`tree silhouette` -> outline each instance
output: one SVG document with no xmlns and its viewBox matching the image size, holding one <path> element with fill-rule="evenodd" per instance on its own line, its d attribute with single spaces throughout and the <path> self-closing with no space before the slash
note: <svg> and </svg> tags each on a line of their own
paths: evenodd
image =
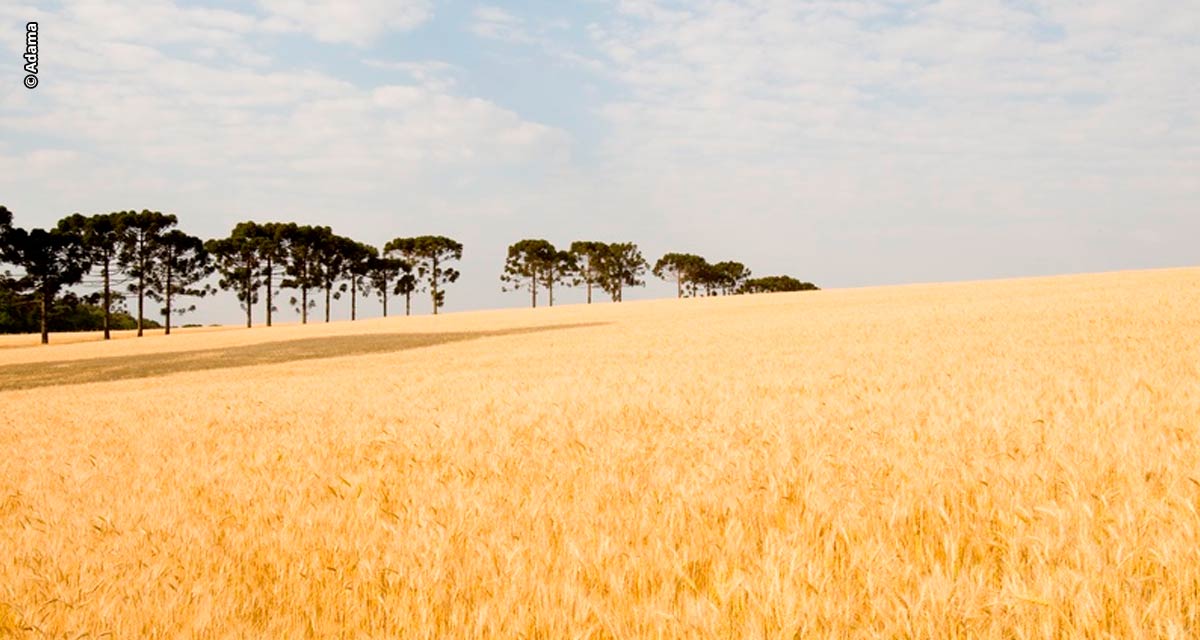
<svg viewBox="0 0 1200 640">
<path fill-rule="evenodd" d="M 705 260 L 701 260 L 692 273 L 689 285 L 692 296 L 697 295 L 697 288 L 703 288 L 705 297 L 714 295 L 720 286 L 721 275 L 714 266 Z"/>
<path fill-rule="evenodd" d="M 348 276 L 347 268 L 352 251 L 353 240 L 328 232 L 323 232 L 316 237 L 317 260 L 317 278 L 325 294 L 324 317 L 326 323 L 331 322 L 331 299 L 340 299 L 342 293 L 347 290 L 347 283 L 341 281 Z M 328 231 L 326 226 L 323 230 Z"/>
<path fill-rule="evenodd" d="M 610 243 L 599 264 L 601 275 L 601 286 L 610 296 L 613 302 L 621 302 L 623 298 L 623 291 L 625 287 L 641 286 L 645 284 L 643 278 L 648 266 L 636 244 L 629 242 L 623 243 Z"/>
<path fill-rule="evenodd" d="M 277 310 L 274 303 L 277 292 L 274 287 L 277 276 L 284 277 L 289 251 L 289 241 L 288 230 L 290 225 L 285 223 L 270 222 L 261 224 L 256 224 L 248 234 L 253 238 L 261 267 L 261 281 L 266 290 L 265 303 L 265 320 L 268 327 L 273 325 L 273 311 Z"/>
<path fill-rule="evenodd" d="M 729 261 L 724 261 L 713 265 L 713 270 L 718 284 L 724 296 L 736 293 L 751 276 L 751 271 L 745 267 L 745 265 L 739 262 Z"/>
<path fill-rule="evenodd" d="M 445 292 L 440 286 L 456 282 L 460 274 L 456 269 L 446 266 L 447 261 L 462 259 L 463 244 L 443 236 L 421 236 L 413 239 L 414 254 L 417 258 L 416 266 L 419 277 L 426 278 L 430 288 L 434 315 L 438 315 L 438 309 L 444 305 Z"/>
<path fill-rule="evenodd" d="M 549 261 L 547 267 L 543 272 L 543 284 L 547 290 L 549 307 L 554 307 L 554 292 L 556 283 L 570 286 L 573 282 L 577 268 L 574 255 L 568 251 L 556 250 L 553 255 L 553 259 Z"/>
<path fill-rule="evenodd" d="M 682 299 L 685 286 L 696 278 L 705 263 L 704 259 L 697 255 L 680 253 L 667 253 L 658 260 L 652 270 L 653 274 L 663 280 L 674 281 L 677 285 L 677 297 Z"/>
<path fill-rule="evenodd" d="M 103 335 L 105 340 L 111 339 L 112 314 L 112 270 L 117 260 L 117 253 L 121 235 L 121 213 L 111 213 L 86 216 L 76 213 L 59 221 L 58 228 L 75 234 L 80 237 L 91 264 L 100 269 L 102 281 L 101 304 L 103 311 Z"/>
<path fill-rule="evenodd" d="M 129 211 L 118 214 L 119 243 L 118 263 L 126 274 L 134 280 L 129 286 L 129 291 L 137 295 L 137 311 L 136 315 L 138 322 L 137 336 L 142 338 L 144 321 L 144 302 L 148 277 L 154 268 L 162 236 L 178 222 L 176 215 L 144 210 L 140 212 Z"/>
<path fill-rule="evenodd" d="M 422 275 L 417 269 L 421 259 L 417 252 L 416 238 L 409 238 L 401 237 L 389 241 L 384 248 L 384 255 L 388 257 L 396 257 L 407 265 L 397 282 L 394 293 L 405 296 L 405 316 L 411 315 L 411 295 L 421 291 L 421 279 Z"/>
<path fill-rule="evenodd" d="M 210 240 L 204 245 L 207 252 L 213 257 L 217 273 L 221 276 L 218 285 L 223 289 L 234 291 L 246 310 L 246 328 L 252 327 L 252 307 L 258 300 L 258 289 L 260 284 L 261 268 L 259 257 L 256 223 L 250 222 L 238 223 L 227 238 Z"/>
<path fill-rule="evenodd" d="M 358 294 L 369 295 L 371 288 L 369 277 L 370 268 L 372 264 L 371 260 L 378 257 L 378 251 L 374 247 L 351 240 L 345 247 L 346 270 L 349 280 L 349 288 L 351 295 L 351 321 L 355 321 L 357 317 L 357 300 Z"/>
<path fill-rule="evenodd" d="M 8 261 L 10 236 L 12 229 L 13 214 L 4 206 L 0 204 L 0 261 Z"/>
<path fill-rule="evenodd" d="M 307 323 L 309 310 L 315 306 L 315 301 L 310 301 L 308 295 L 309 289 L 320 287 L 319 246 L 322 237 L 333 234 L 329 227 L 300 226 L 290 222 L 283 231 L 286 246 L 285 269 L 285 278 L 280 286 L 299 290 L 300 298 L 292 297 L 289 302 L 300 312 L 303 325 Z"/>
<path fill-rule="evenodd" d="M 366 276 L 371 288 L 379 294 L 382 305 L 383 316 L 388 318 L 388 308 L 389 294 L 394 280 L 396 284 L 394 292 L 398 294 L 403 293 L 400 281 L 403 278 L 413 279 L 411 272 L 412 268 L 410 264 L 399 258 L 382 257 L 374 255 L 367 261 Z"/>
<path fill-rule="evenodd" d="M 163 311 L 166 336 L 171 334 L 171 316 L 195 310 L 195 304 L 179 309 L 173 308 L 173 301 L 180 296 L 204 297 L 213 291 L 211 286 L 203 283 L 214 271 L 214 267 L 201 239 L 177 230 L 171 230 L 160 238 L 158 259 L 148 278 L 146 295 L 165 304 Z"/>
<path fill-rule="evenodd" d="M 538 288 L 544 281 L 544 275 L 556 258 L 557 252 L 551 243 L 543 239 L 523 239 L 509 246 L 504 270 L 501 275 L 502 291 L 517 290 L 527 287 L 531 294 L 531 307 L 536 309 Z"/>
<path fill-rule="evenodd" d="M 748 293 L 791 292 L 820 290 L 817 286 L 810 282 L 803 282 L 786 275 L 771 276 L 749 279 L 741 286 L 741 291 Z"/>
<path fill-rule="evenodd" d="M 587 304 L 592 304 L 592 288 L 600 286 L 603 278 L 602 266 L 605 257 L 609 251 L 609 247 L 606 243 L 591 241 L 576 241 L 571 244 L 569 251 L 572 257 L 574 284 L 582 284 L 586 286 L 586 298 Z"/>
<path fill-rule="evenodd" d="M 4 260 L 22 269 L 25 273 L 12 282 L 17 291 L 28 291 L 36 296 L 39 310 L 39 326 L 42 344 L 49 343 L 48 315 L 55 298 L 63 288 L 78 283 L 89 269 L 89 253 L 79 235 L 67 229 L 33 229 L 29 231 L 6 224 L 0 219 L 0 225 L 7 227 L 3 232 L 4 237 L 0 247 Z"/>
</svg>

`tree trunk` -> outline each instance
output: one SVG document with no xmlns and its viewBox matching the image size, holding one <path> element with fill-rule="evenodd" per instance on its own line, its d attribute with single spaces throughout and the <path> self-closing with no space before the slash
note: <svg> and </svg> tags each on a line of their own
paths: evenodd
<svg viewBox="0 0 1200 640">
<path fill-rule="evenodd" d="M 437 258 L 435 255 L 432 260 L 431 285 L 432 298 L 433 302 L 433 315 L 438 315 L 438 290 L 437 286 L 438 274 L 438 263 Z"/>
<path fill-rule="evenodd" d="M 139 337 L 143 337 L 143 318 L 144 296 L 144 288 L 143 279 L 139 277 L 138 292 L 138 320 L 137 327 L 138 325 L 137 336 Z"/>
<path fill-rule="evenodd" d="M 356 305 L 357 283 L 357 278 L 352 276 L 351 283 L 351 304 L 351 320 L 354 321 L 356 320 Z"/>
<path fill-rule="evenodd" d="M 272 292 L 273 270 L 272 259 L 268 256 L 267 260 L 266 277 L 266 289 L 267 293 L 266 308 L 266 326 L 272 326 L 272 315 L 273 297 Z"/>
<path fill-rule="evenodd" d="M 531 302 L 532 308 L 537 308 L 537 278 L 535 273 L 530 282 L 531 298 Z"/>
<path fill-rule="evenodd" d="M 143 318 L 144 296 L 144 260 L 142 263 L 142 275 L 139 275 L 138 284 L 138 310 L 137 333 L 137 337 L 143 337 Z"/>
<path fill-rule="evenodd" d="M 411 313 L 411 292 L 405 294 L 405 315 L 410 317 Z"/>
<path fill-rule="evenodd" d="M 587 304 L 592 304 L 592 282 L 589 278 L 586 282 L 587 300 Z"/>
<path fill-rule="evenodd" d="M 244 290 L 246 313 L 247 328 L 252 328 L 252 298 L 253 292 L 251 286 L 250 270 L 247 268 L 247 276 L 245 281 Z"/>
<path fill-rule="evenodd" d="M 301 286 L 302 300 L 302 324 L 307 324 L 308 308 L 308 299 L 307 297 L 308 287 L 306 284 Z"/>
<path fill-rule="evenodd" d="M 138 244 L 139 252 L 138 296 L 137 337 L 143 337 L 143 316 L 145 268 L 146 269 L 144 238 L 139 236 Z"/>
<path fill-rule="evenodd" d="M 554 295 L 553 280 L 551 280 L 547 283 L 548 297 L 548 306 L 553 308 L 554 304 Z"/>
<path fill-rule="evenodd" d="M 171 331 L 171 299 L 172 295 L 171 274 L 170 263 L 168 262 L 166 266 L 166 278 L 164 295 L 165 301 L 165 335 L 170 335 Z"/>
<path fill-rule="evenodd" d="M 680 277 L 677 277 L 677 298 L 682 298 L 683 290 L 683 285 L 684 279 Z"/>
<path fill-rule="evenodd" d="M 332 284 L 327 282 L 325 289 L 325 301 L 324 318 L 326 323 L 330 322 L 331 289 Z"/>
<path fill-rule="evenodd" d="M 104 259 L 103 274 L 104 324 L 103 325 L 105 340 L 111 340 L 111 335 L 110 329 L 111 325 L 111 304 L 110 281 L 110 259 L 106 252 Z"/>
<path fill-rule="evenodd" d="M 386 286 L 381 291 L 382 304 L 383 310 L 383 317 L 386 318 L 388 317 L 388 296 Z"/>
<path fill-rule="evenodd" d="M 40 322 L 41 344 L 48 344 L 48 328 L 47 317 L 49 304 L 48 303 L 49 295 L 47 290 L 43 288 L 40 305 Z"/>
</svg>

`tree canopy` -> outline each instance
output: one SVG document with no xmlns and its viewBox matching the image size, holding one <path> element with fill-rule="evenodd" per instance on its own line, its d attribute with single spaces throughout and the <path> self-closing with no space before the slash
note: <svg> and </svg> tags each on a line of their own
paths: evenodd
<svg viewBox="0 0 1200 640">
<path fill-rule="evenodd" d="M 524 288 L 529 290 L 531 295 L 531 307 L 536 308 L 538 290 L 543 284 L 546 271 L 550 269 L 557 256 L 557 251 L 551 243 L 543 239 L 523 239 L 509 246 L 503 274 L 501 274 L 502 290 L 518 290 Z"/>
<path fill-rule="evenodd" d="M 598 264 L 600 272 L 600 284 L 614 302 L 621 302 L 623 298 L 623 292 L 626 287 L 644 286 L 644 275 L 649 267 L 636 244 L 629 242 L 609 244 L 606 251 L 602 254 Z"/>
<path fill-rule="evenodd" d="M 785 275 L 755 278 L 748 280 L 742 285 L 741 290 L 747 293 L 795 292 L 820 290 L 817 286 L 810 282 L 803 282 Z"/>
<path fill-rule="evenodd" d="M 180 315 L 195 310 L 195 304 L 182 307 L 172 305 L 181 296 L 204 297 L 214 290 L 204 282 L 214 270 L 211 260 L 202 240 L 174 228 L 162 236 L 159 242 L 159 250 L 155 266 L 149 274 L 146 293 L 148 297 L 164 303 L 163 314 L 166 334 L 171 334 L 171 315 Z"/>
<path fill-rule="evenodd" d="M 462 259 L 463 245 L 453 239 L 442 236 L 420 236 L 412 239 L 413 252 L 416 260 L 416 267 L 419 277 L 426 278 L 431 292 L 433 314 L 437 315 L 438 309 L 444 305 L 445 294 L 444 285 L 456 282 L 461 274 L 457 269 L 447 266 L 449 261 Z"/>
<path fill-rule="evenodd" d="M 220 277 L 218 284 L 222 289 L 233 291 L 246 312 L 246 327 L 253 327 L 253 306 L 258 302 L 258 291 L 261 280 L 257 225 L 252 222 L 243 222 L 236 225 L 229 237 L 209 240 L 204 245 L 206 251 L 212 256 L 216 270 Z"/>
<path fill-rule="evenodd" d="M 48 318 L 55 298 L 63 288 L 78 283 L 89 268 L 88 254 L 79 235 L 71 231 L 57 228 L 50 230 L 36 229 L 28 230 L 10 226 L 4 231 L 4 260 L 23 270 L 23 274 L 9 282 L 14 293 L 29 293 L 35 298 L 38 307 L 39 329 L 42 344 L 49 343 L 49 331 Z"/>
<path fill-rule="evenodd" d="M 600 286 L 603 277 L 602 268 L 605 257 L 609 250 L 609 245 L 603 242 L 591 241 L 573 241 L 568 250 L 572 257 L 573 268 L 573 284 L 586 286 L 586 302 L 591 305 L 593 288 Z"/>
<path fill-rule="evenodd" d="M 117 267 L 118 251 L 123 235 L 124 214 L 119 212 L 86 216 L 76 213 L 59 221 L 58 228 L 78 235 L 91 264 L 100 271 L 102 288 L 100 301 L 103 312 L 103 331 L 105 340 L 111 339 L 112 309 L 114 294 L 112 287 L 115 266 Z"/>
<path fill-rule="evenodd" d="M 707 264 L 705 260 L 699 256 L 693 254 L 679 253 L 666 253 L 656 262 L 652 270 L 653 274 L 661 279 L 675 282 L 677 286 L 677 297 L 683 297 L 684 291 L 689 282 L 694 283 L 702 274 Z"/>
<path fill-rule="evenodd" d="M 162 238 L 168 230 L 178 223 L 177 216 L 156 211 L 144 210 L 140 212 L 130 211 L 118 213 L 118 244 L 117 261 L 122 270 L 133 280 L 128 287 L 129 292 L 135 294 L 137 302 L 136 315 L 139 322 L 138 335 L 142 336 L 144 325 L 144 300 L 146 296 L 147 280 L 154 269 L 160 251 Z"/>
<path fill-rule="evenodd" d="M 393 258 L 401 261 L 403 265 L 393 293 L 405 296 L 405 316 L 411 315 L 411 299 L 413 294 L 421 291 L 421 275 L 417 270 L 418 257 L 416 245 L 416 238 L 406 237 L 399 237 L 391 240 L 385 244 L 383 255 L 389 258 Z"/>
</svg>

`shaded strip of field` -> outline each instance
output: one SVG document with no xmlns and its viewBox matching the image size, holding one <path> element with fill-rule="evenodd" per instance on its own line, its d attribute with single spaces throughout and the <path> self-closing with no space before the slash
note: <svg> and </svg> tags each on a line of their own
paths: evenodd
<svg viewBox="0 0 1200 640">
<path fill-rule="evenodd" d="M 391 352 L 475 339 L 592 326 L 603 323 L 580 323 L 477 332 L 364 334 L 300 339 L 262 343 L 238 347 L 18 364 L 0 366 L 0 391 L 153 377 L 182 372 L 234 368 L 296 361 Z"/>
</svg>

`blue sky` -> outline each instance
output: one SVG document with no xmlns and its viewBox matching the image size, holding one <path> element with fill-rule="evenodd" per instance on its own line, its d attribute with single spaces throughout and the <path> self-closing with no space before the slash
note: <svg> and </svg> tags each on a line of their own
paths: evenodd
<svg viewBox="0 0 1200 640">
<path fill-rule="evenodd" d="M 489 3 L 413 0 L 332 3 L 313 0 L 242 2 L 89 0 L 0 6 L 11 66 L 0 70 L 0 198 L 24 225 L 46 225 L 69 213 L 151 208 L 178 214 L 188 232 L 208 237 L 224 234 L 236 221 L 282 219 L 331 225 L 339 232 L 377 245 L 399 235 L 442 233 L 464 241 L 463 277 L 448 295 L 447 310 L 523 305 L 523 296 L 499 291 L 505 246 L 521 238 L 635 240 L 649 259 L 673 250 L 743 261 L 758 274 L 788 273 L 830 287 L 967 279 L 1196 264 L 1200 248 L 1200 4 L 1173 1 L 901 0 L 728 1 L 606 0 Z M 21 85 L 20 50 L 27 20 L 41 23 L 41 85 L 31 92 Z M 201 321 L 237 321 L 236 302 L 225 298 L 202 303 Z M 671 295 L 671 286 L 654 280 L 626 299 Z M 556 296 L 567 303 L 583 297 L 576 292 Z"/>
</svg>

